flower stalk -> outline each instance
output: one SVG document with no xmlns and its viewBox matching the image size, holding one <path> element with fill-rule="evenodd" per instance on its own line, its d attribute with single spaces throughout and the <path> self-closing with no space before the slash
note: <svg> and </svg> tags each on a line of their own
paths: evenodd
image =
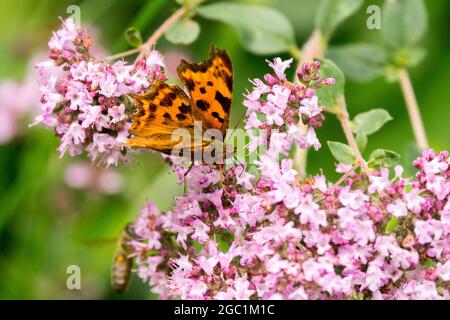
<svg viewBox="0 0 450 320">
<path fill-rule="evenodd" d="M 429 148 L 429 145 L 423 122 L 420 111 L 419 105 L 414 90 L 408 70 L 404 68 L 399 71 L 399 77 L 400 83 L 411 123 L 416 141 L 418 146 L 420 150 L 425 150 Z"/>
<path fill-rule="evenodd" d="M 351 128 L 351 124 L 348 113 L 347 108 L 345 97 L 342 96 L 338 102 L 338 106 L 339 110 L 337 113 L 338 120 L 340 121 L 342 127 L 347 141 L 353 152 L 355 156 L 355 160 L 358 166 L 362 167 L 361 168 L 367 176 L 370 176 L 370 170 L 367 165 L 366 161 L 363 158 L 356 141 Z"/>
<path fill-rule="evenodd" d="M 316 58 L 323 58 L 327 44 L 320 30 L 315 30 L 309 39 L 304 46 L 301 58 L 298 65 L 297 70 L 300 70 L 302 64 L 312 62 Z M 297 172 L 300 179 L 305 179 L 307 176 L 307 160 L 308 150 L 306 149 L 297 147 L 296 151 L 294 155 L 294 167 Z M 300 121 L 298 125 L 300 130 L 307 131 L 307 126 Z M 295 74 L 295 81 L 298 82 L 298 78 Z"/>
</svg>

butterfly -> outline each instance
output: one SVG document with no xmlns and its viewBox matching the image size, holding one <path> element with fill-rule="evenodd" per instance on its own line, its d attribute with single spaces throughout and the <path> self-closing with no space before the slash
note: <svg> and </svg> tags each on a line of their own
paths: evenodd
<svg viewBox="0 0 450 320">
<path fill-rule="evenodd" d="M 132 147 L 146 148 L 169 155 L 173 154 L 173 150 L 180 147 L 180 141 L 172 137 L 176 129 L 186 129 L 194 137 L 195 124 L 200 122 L 202 131 L 210 129 L 218 129 L 222 135 L 222 143 L 228 129 L 233 90 L 233 69 L 231 59 L 226 51 L 218 49 L 212 44 L 209 59 L 200 63 L 191 63 L 182 59 L 177 69 L 178 76 L 186 87 L 187 93 L 179 86 L 174 84 L 169 84 L 156 79 L 148 91 L 144 95 L 130 94 L 137 108 L 132 118 L 132 123 L 130 131 L 132 135 L 127 144 Z M 186 147 L 190 152 L 203 151 L 211 142 L 193 139 L 181 146 Z"/>
</svg>

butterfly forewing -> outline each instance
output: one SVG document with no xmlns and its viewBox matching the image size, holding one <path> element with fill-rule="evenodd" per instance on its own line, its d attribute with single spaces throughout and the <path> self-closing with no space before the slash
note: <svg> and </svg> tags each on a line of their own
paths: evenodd
<svg viewBox="0 0 450 320">
<path fill-rule="evenodd" d="M 233 90 L 233 70 L 231 60 L 227 52 L 223 50 L 219 50 L 212 46 L 209 59 L 199 64 L 191 64 L 183 60 L 178 67 L 177 71 L 180 78 L 184 83 L 188 91 L 192 101 L 193 115 L 195 119 L 203 122 L 203 127 L 207 129 L 219 129 L 224 137 L 228 126 Z"/>
</svg>

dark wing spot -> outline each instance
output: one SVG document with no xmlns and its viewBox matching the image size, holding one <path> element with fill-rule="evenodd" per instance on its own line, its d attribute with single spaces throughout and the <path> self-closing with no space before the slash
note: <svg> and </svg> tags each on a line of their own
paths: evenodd
<svg viewBox="0 0 450 320">
<path fill-rule="evenodd" d="M 149 126 L 150 126 L 153 121 L 154 121 L 155 117 L 154 113 L 153 115 L 152 113 L 146 120 L 146 125 Z"/>
<path fill-rule="evenodd" d="M 196 102 L 196 106 L 203 111 L 204 111 L 208 110 L 210 106 L 209 103 L 203 100 L 197 100 Z"/>
<path fill-rule="evenodd" d="M 201 93 L 204 94 L 206 93 L 206 91 L 205 87 L 201 87 L 200 90 Z"/>
<path fill-rule="evenodd" d="M 215 98 L 221 105 L 223 109 L 226 113 L 229 113 L 231 106 L 231 101 L 229 98 L 225 97 L 218 91 L 216 91 Z"/>
<path fill-rule="evenodd" d="M 233 77 L 231 76 L 226 75 L 225 78 L 226 85 L 230 92 L 234 91 L 233 90 Z"/>
<path fill-rule="evenodd" d="M 176 115 L 177 119 L 181 121 L 185 120 L 187 118 L 184 114 L 180 113 Z"/>
<path fill-rule="evenodd" d="M 224 121 L 224 119 L 220 117 L 220 115 L 216 112 L 212 112 L 211 115 L 215 118 L 221 123 L 225 122 Z"/>
<path fill-rule="evenodd" d="M 157 108 L 158 107 L 154 104 L 150 104 L 149 107 L 151 112 L 156 112 Z"/>
<path fill-rule="evenodd" d="M 171 100 L 175 100 L 177 98 L 177 94 L 173 92 L 170 92 L 168 95 Z"/>
<path fill-rule="evenodd" d="M 167 113 L 164 113 L 163 117 L 166 119 L 171 120 L 172 119 L 169 113 L 165 112 Z"/>
<path fill-rule="evenodd" d="M 160 105 L 165 107 L 169 107 L 172 106 L 172 100 L 170 96 L 170 94 L 166 95 L 160 102 Z"/>
<path fill-rule="evenodd" d="M 193 91 L 195 88 L 195 84 L 193 80 L 191 79 L 187 79 L 186 78 L 185 83 L 189 91 Z"/>
<path fill-rule="evenodd" d="M 207 86 L 213 86 L 213 82 L 209 81 L 207 82 Z"/>
<path fill-rule="evenodd" d="M 178 108 L 181 113 L 191 113 L 191 106 L 183 103 L 179 108 Z"/>
</svg>

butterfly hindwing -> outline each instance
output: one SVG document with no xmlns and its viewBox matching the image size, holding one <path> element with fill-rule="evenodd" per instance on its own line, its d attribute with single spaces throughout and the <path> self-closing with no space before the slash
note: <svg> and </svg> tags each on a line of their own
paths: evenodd
<svg viewBox="0 0 450 320">
<path fill-rule="evenodd" d="M 212 45 L 209 59 L 199 64 L 190 64 L 183 59 L 178 67 L 177 71 L 180 78 L 184 83 L 189 92 L 191 98 L 194 120 L 202 121 L 204 129 L 219 129 L 224 136 L 228 128 L 230 111 L 233 91 L 233 70 L 231 60 L 226 51 L 217 49 Z"/>
<path fill-rule="evenodd" d="M 192 110 L 191 101 L 183 90 L 178 85 L 169 85 L 157 79 L 152 85 L 149 91 L 144 95 L 131 94 L 136 105 L 137 109 L 133 117 L 130 132 L 134 137 L 128 140 L 129 146 L 147 148 L 168 154 L 171 154 L 172 149 L 180 142 L 173 139 L 172 133 L 178 129 L 185 129 L 193 133 L 194 125 L 194 120 L 192 114 Z"/>
</svg>

